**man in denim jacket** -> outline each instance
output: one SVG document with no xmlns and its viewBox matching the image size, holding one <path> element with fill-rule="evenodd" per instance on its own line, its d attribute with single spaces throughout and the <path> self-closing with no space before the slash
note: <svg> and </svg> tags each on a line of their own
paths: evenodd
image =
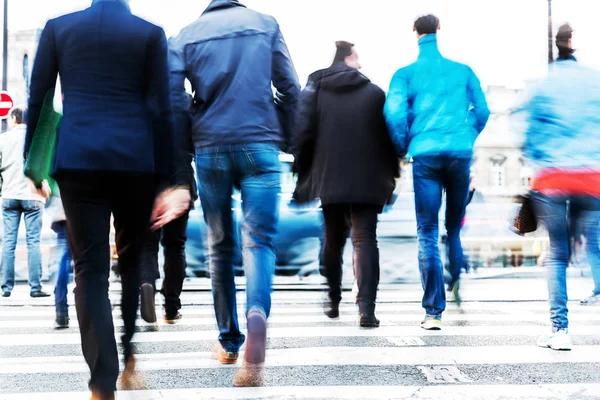
<svg viewBox="0 0 600 400">
<path fill-rule="evenodd" d="M 182 30 L 170 43 L 170 59 L 174 112 L 177 126 L 185 126 L 185 120 L 191 112 L 192 136 L 195 148 L 200 200 L 209 230 L 210 267 L 216 316 L 220 334 L 214 354 L 223 364 L 236 364 L 240 347 L 246 340 L 238 325 L 233 261 L 235 238 L 232 211 L 232 193 L 235 187 L 241 191 L 244 216 L 243 232 L 244 264 L 246 279 L 248 340 L 246 346 L 244 365 L 234 379 L 235 386 L 261 386 L 263 382 L 263 366 L 266 342 L 266 320 L 270 313 L 272 278 L 275 266 L 274 239 L 278 223 L 280 176 L 279 149 L 287 148 L 296 103 L 300 90 L 297 76 L 277 21 L 272 17 L 250 10 L 236 0 L 213 0 L 198 20 Z M 186 95 L 184 83 L 186 79 L 191 83 L 194 99 L 191 105 Z"/>
</svg>

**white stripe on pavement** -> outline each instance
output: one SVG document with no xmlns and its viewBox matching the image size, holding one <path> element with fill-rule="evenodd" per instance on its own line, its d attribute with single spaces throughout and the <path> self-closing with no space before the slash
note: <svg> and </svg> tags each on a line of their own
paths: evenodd
<svg viewBox="0 0 600 400">
<path fill-rule="evenodd" d="M 334 366 L 344 365 L 363 366 L 430 365 L 459 365 L 463 364 L 478 365 L 553 363 L 597 363 L 600 346 L 576 346 L 571 352 L 558 352 L 533 346 L 486 346 L 485 348 L 475 347 L 316 347 L 268 350 L 265 366 L 270 367 L 309 366 Z M 0 360 L 0 374 L 62 374 L 87 372 L 88 368 L 82 357 L 70 357 L 13 358 Z M 137 356 L 137 368 L 141 371 L 232 368 L 236 366 L 225 366 L 210 358 L 210 352 L 201 353 L 168 353 L 142 354 Z"/>
<path fill-rule="evenodd" d="M 406 399 L 483 400 L 517 400 L 521 399 L 534 400 L 563 399 L 597 399 L 600 392 L 600 384 L 551 384 L 549 385 L 446 385 L 424 386 L 297 386 L 250 388 L 224 388 L 184 389 L 117 392 L 117 400 L 189 400 L 202 399 L 206 400 L 229 399 L 233 400 L 287 398 L 292 395 L 296 398 L 325 399 L 387 399 L 402 400 Z M 0 400 L 45 400 L 49 399 L 80 400 L 89 398 L 89 392 L 55 392 L 53 393 L 36 393 L 0 394 Z"/>
<path fill-rule="evenodd" d="M 550 327 L 516 325 L 512 326 L 455 326 L 443 327 L 442 331 L 425 331 L 416 326 L 385 326 L 374 330 L 355 327 L 298 327 L 270 328 L 268 334 L 269 338 L 303 338 L 326 337 L 375 337 L 456 336 L 530 336 L 535 337 L 550 331 Z M 44 345 L 80 344 L 80 333 L 58 334 L 60 333 L 46 334 L 22 334 L 0 335 L 0 347 Z M 217 331 L 208 330 L 204 331 L 162 332 L 144 332 L 135 334 L 132 342 L 141 343 L 160 343 L 181 341 L 185 342 L 215 340 L 219 336 Z M 578 336 L 600 336 L 600 326 L 578 326 L 570 329 L 570 334 Z M 120 334 L 116 334 L 116 338 L 120 338 Z"/>
<path fill-rule="evenodd" d="M 461 293 L 464 301 L 483 301 L 510 302 L 514 301 L 514 295 L 512 290 L 494 291 L 481 287 L 465 287 Z M 300 304 L 306 304 L 315 303 L 315 295 L 320 293 L 313 291 L 289 290 L 274 292 L 272 296 L 273 303 Z M 420 304 L 423 294 L 422 289 L 402 288 L 402 290 L 394 291 L 378 291 L 378 298 L 379 302 L 412 302 Z M 181 297 L 183 305 L 213 305 L 213 299 L 210 291 L 203 292 L 184 292 Z M 1 300 L 5 305 L 53 305 L 53 299 L 32 299 L 26 294 L 16 296 Z M 519 292 L 519 301 L 547 301 L 548 295 L 545 290 L 533 290 L 529 292 Z M 570 295 L 572 299 L 581 299 L 589 295 L 589 290 L 571 290 Z M 119 304 L 121 295 L 117 292 L 110 292 L 110 299 L 113 304 Z M 237 298 L 241 301 L 246 299 L 246 292 L 239 291 Z M 351 300 L 351 294 L 349 293 L 343 297 Z M 73 302 L 72 294 L 69 298 L 69 303 Z"/>
<path fill-rule="evenodd" d="M 494 315 L 484 314 L 448 314 L 443 316 L 443 321 L 492 322 L 515 322 L 519 321 L 538 322 L 546 322 L 550 320 L 547 315 L 519 312 L 518 313 Z M 322 323 L 334 324 L 341 322 L 358 322 L 358 314 L 345 314 L 336 319 L 330 319 L 321 313 L 314 315 L 275 315 L 268 320 L 272 324 L 299 324 Z M 37 320 L 8 320 L 0 323 L 0 329 L 14 328 L 47 328 L 53 326 L 54 320 L 35 319 Z M 382 322 L 390 323 L 397 322 L 412 322 L 419 323 L 423 318 L 423 314 L 376 314 Z M 177 323 L 178 326 L 216 326 L 216 321 L 214 317 L 206 318 L 184 318 Z M 589 321 L 600 322 L 600 314 L 594 313 L 592 314 L 575 314 L 569 315 L 569 321 Z M 168 326 L 165 322 L 160 320 L 155 324 L 137 320 L 137 326 Z M 120 318 L 114 318 L 114 326 L 123 327 L 124 321 Z M 71 327 L 78 327 L 77 320 L 73 319 L 70 323 Z M 240 324 L 245 325 L 243 316 L 240 320 Z M 600 333 L 600 324 L 597 325 Z"/>
<path fill-rule="evenodd" d="M 549 311 L 549 306 L 547 302 L 499 303 L 470 302 L 463 304 L 461 308 L 466 311 L 497 311 L 510 313 L 517 311 Z M 43 307 L 23 306 L 2 307 L 0 302 L 0 317 L 51 317 L 55 315 L 54 307 L 47 306 Z M 321 313 L 321 305 L 314 301 L 303 307 L 282 305 L 274 303 L 272 309 L 272 316 L 280 315 Z M 420 305 L 416 303 L 377 303 L 376 310 L 389 312 L 393 311 L 404 312 L 424 312 Z M 212 304 L 203 306 L 184 306 L 181 313 L 185 315 L 214 315 L 214 309 Z M 600 307 L 580 307 L 578 302 L 569 302 L 569 310 L 582 310 L 597 313 Z M 353 313 L 358 309 L 354 304 L 342 303 L 339 311 Z M 120 316 L 121 312 L 117 306 L 113 311 L 113 315 Z M 244 310 L 244 303 L 238 303 L 238 310 Z M 452 310 L 457 308 L 450 302 L 447 309 Z M 70 311 L 75 316 L 75 308 L 71 305 Z M 162 307 L 162 303 L 157 303 L 157 307 Z"/>
</svg>

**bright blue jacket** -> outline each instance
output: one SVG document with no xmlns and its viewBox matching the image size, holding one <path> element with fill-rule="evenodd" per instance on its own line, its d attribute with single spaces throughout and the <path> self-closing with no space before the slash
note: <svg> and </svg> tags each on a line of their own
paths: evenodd
<svg viewBox="0 0 600 400">
<path fill-rule="evenodd" d="M 414 157 L 427 154 L 471 157 L 475 140 L 484 128 L 488 120 L 490 113 L 478 78 L 468 66 L 445 59 L 438 50 L 436 35 L 426 35 L 419 40 L 420 54 L 416 62 L 398 71 L 393 78 L 385 107 L 385 114 L 390 134 L 398 156 L 403 157 L 407 155 Z"/>
<path fill-rule="evenodd" d="M 551 65 L 548 77 L 537 90 L 527 108 L 529 115 L 529 122 L 525 138 L 524 153 L 536 168 L 541 169 L 549 168 L 566 169 L 600 169 L 600 72 L 579 65 L 574 59 L 559 61 Z"/>
</svg>

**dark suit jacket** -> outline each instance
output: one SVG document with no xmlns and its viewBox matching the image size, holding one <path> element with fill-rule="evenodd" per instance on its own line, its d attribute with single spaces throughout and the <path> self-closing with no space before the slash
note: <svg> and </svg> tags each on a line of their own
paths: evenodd
<svg viewBox="0 0 600 400">
<path fill-rule="evenodd" d="M 167 40 L 163 29 L 133 15 L 124 0 L 94 0 L 90 8 L 48 21 L 42 34 L 31 80 L 28 127 L 25 151 L 26 156 L 39 120 L 44 97 L 54 87 L 59 73 L 63 92 L 63 118 L 58 132 L 54 168 L 55 175 L 70 171 L 87 172 L 157 173 L 174 184 L 189 184 L 189 177 L 183 170 L 182 155 L 174 152 L 186 153 L 188 139 L 182 136 L 185 130 L 177 129 L 172 125 L 169 81 Z"/>
</svg>

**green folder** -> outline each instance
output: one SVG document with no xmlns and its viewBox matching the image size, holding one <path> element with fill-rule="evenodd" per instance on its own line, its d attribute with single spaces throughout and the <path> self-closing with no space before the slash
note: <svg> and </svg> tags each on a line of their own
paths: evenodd
<svg viewBox="0 0 600 400">
<path fill-rule="evenodd" d="M 41 187 L 43 180 L 47 180 L 52 191 L 55 192 L 56 188 L 56 183 L 50 176 L 54 160 L 57 137 L 57 131 L 62 115 L 54 110 L 54 100 L 55 90 L 53 89 L 46 95 L 35 132 L 32 141 L 25 164 L 24 171 L 25 176 L 32 180 L 36 187 Z"/>
</svg>

